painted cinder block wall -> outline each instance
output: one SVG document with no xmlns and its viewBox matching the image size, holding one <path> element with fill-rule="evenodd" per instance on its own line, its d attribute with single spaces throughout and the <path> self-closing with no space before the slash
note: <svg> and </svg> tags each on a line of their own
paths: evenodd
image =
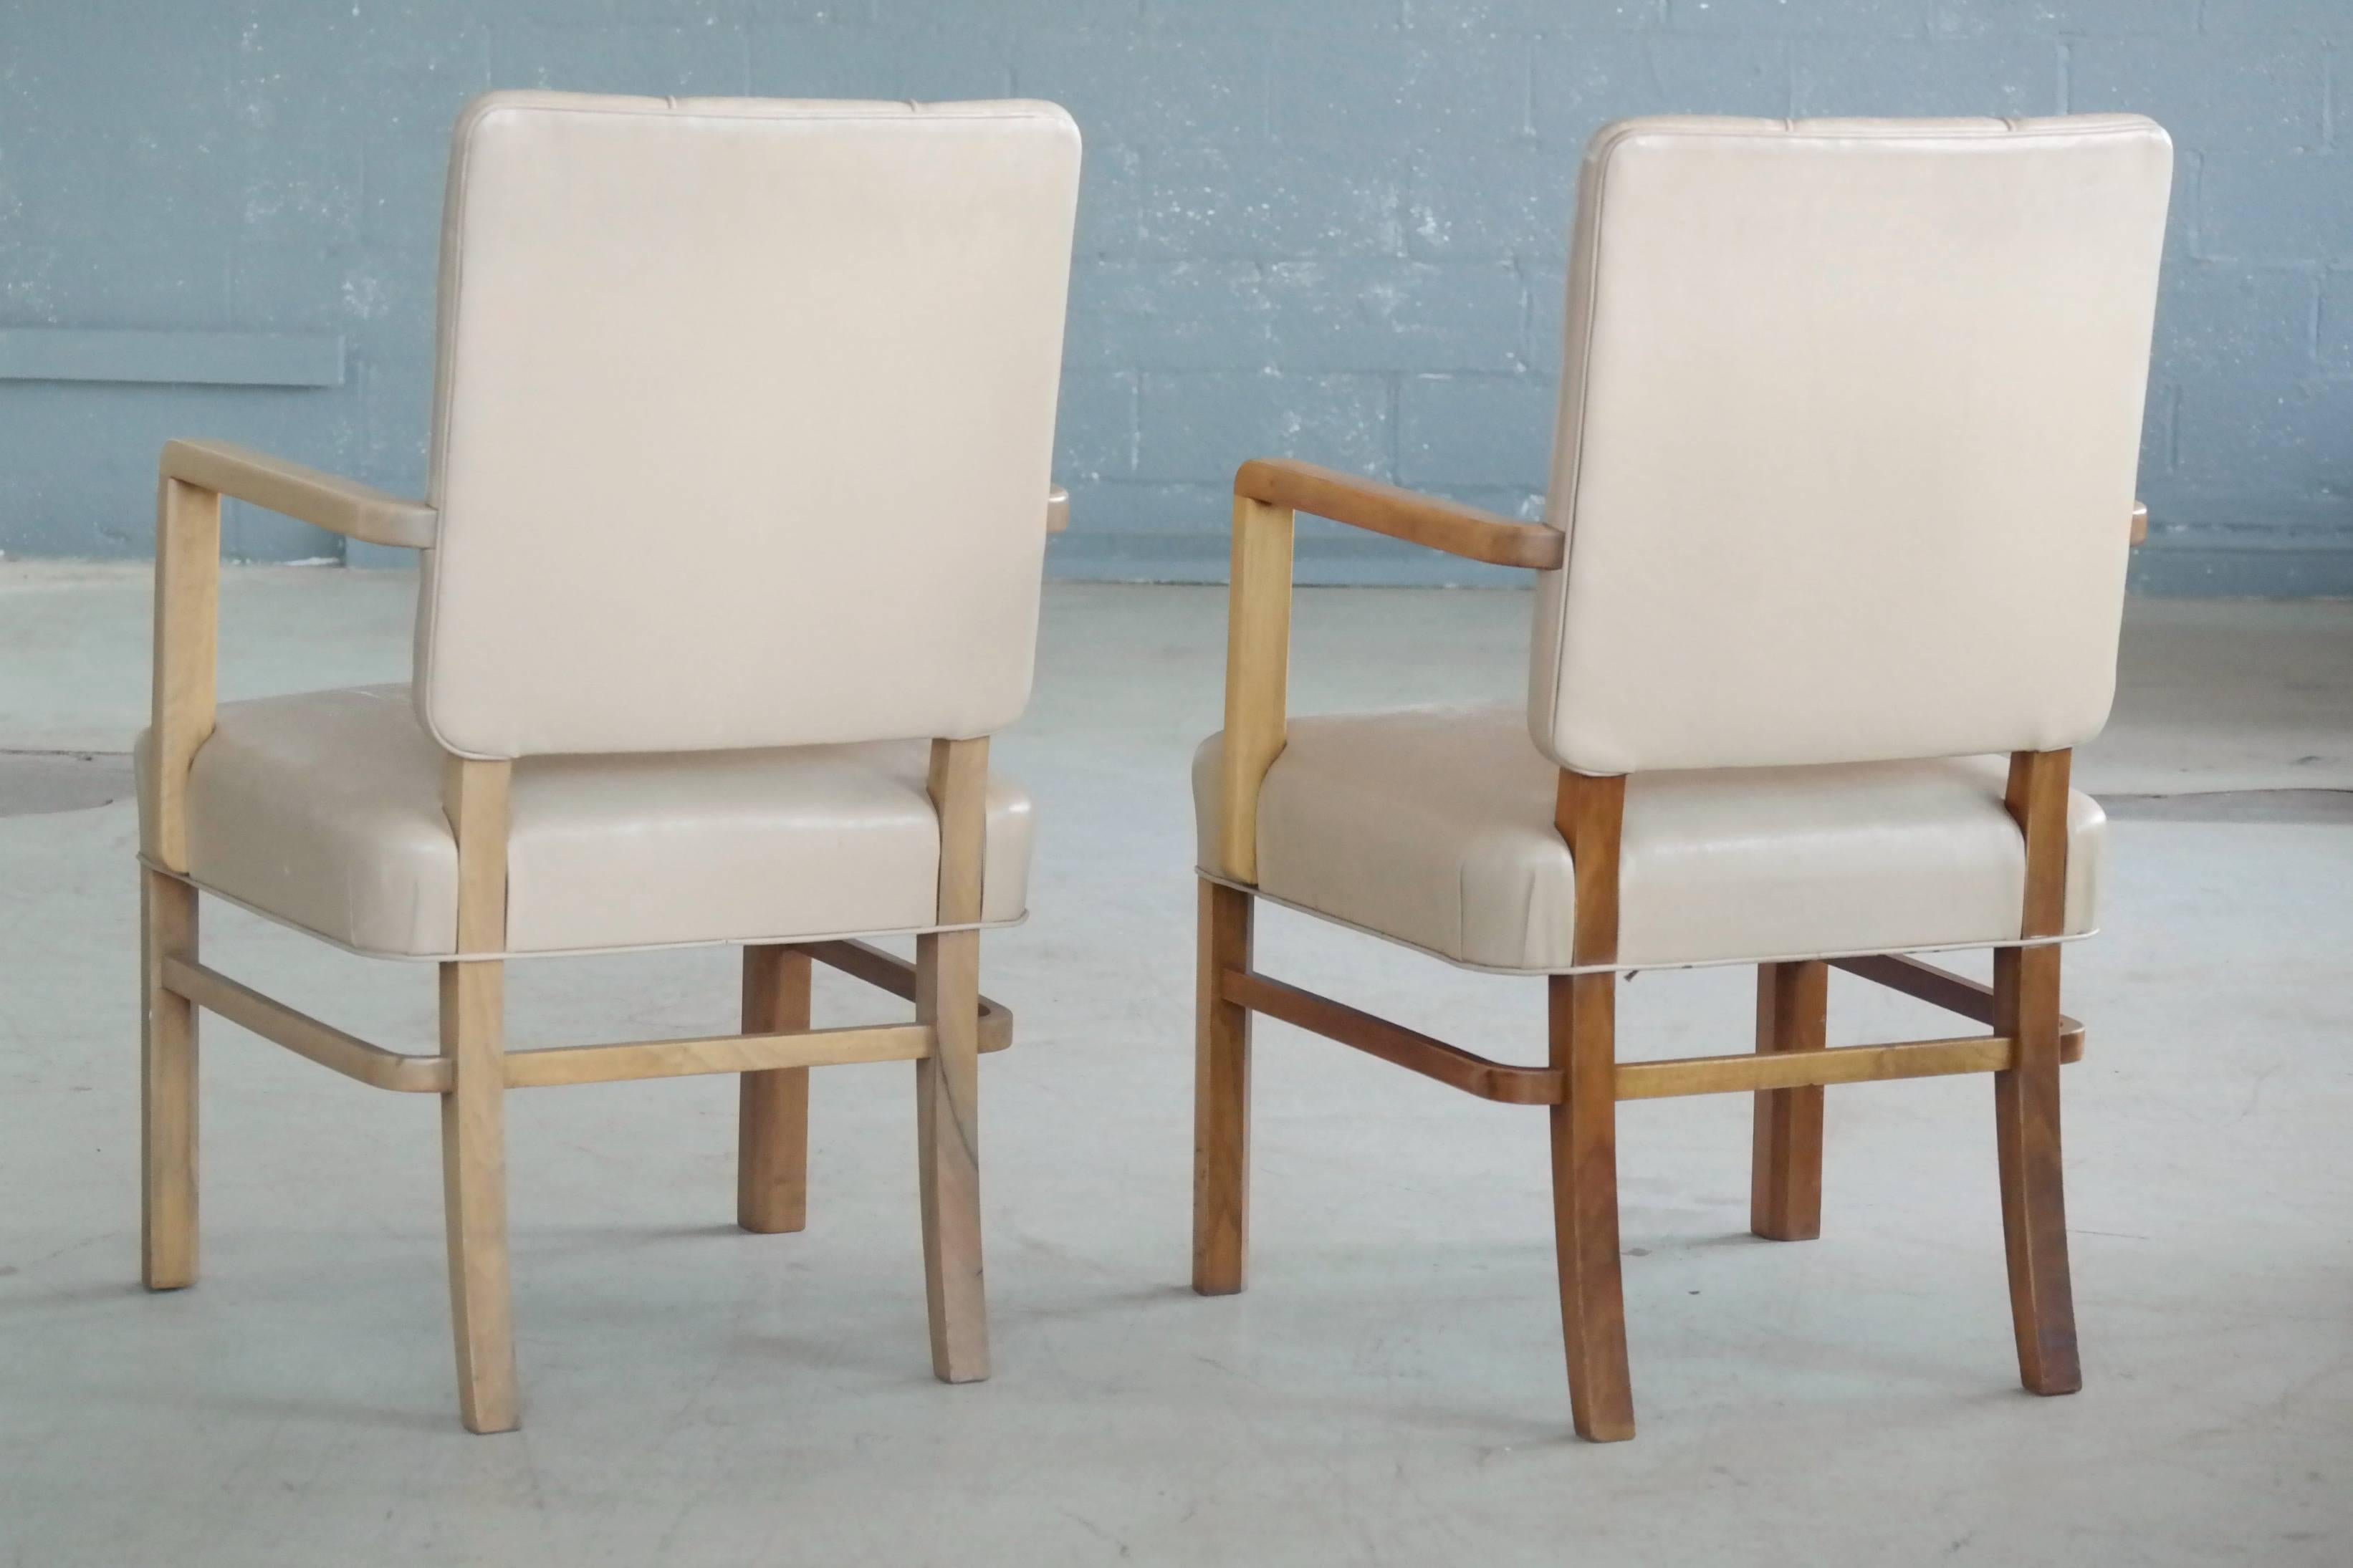
<svg viewBox="0 0 2353 1568">
<path fill-rule="evenodd" d="M 1604 120 L 1639 112 L 2032 114 L 2124 107 L 2154 113 L 2174 131 L 2180 162 L 2142 483 L 2158 527 L 2135 572 L 2147 592 L 2353 594 L 2353 0 L 0 0 L 0 547 L 14 555 L 137 556 L 150 547 L 153 451 L 172 433 L 237 438 L 409 491 L 422 486 L 438 216 L 447 128 L 467 97 L 496 85 L 689 94 L 1051 97 L 1070 106 L 1089 137 L 1058 471 L 1074 491 L 1078 525 L 1052 549 L 1063 576 L 1203 580 L 1223 575 L 1229 474 L 1242 455 L 1285 451 L 1534 516 L 1546 467 L 1571 193 L 1581 144 Z M 1327 581 L 1449 581 L 1453 563 L 1321 528 L 1302 531 L 1302 577 Z M 334 556 L 339 541 L 238 508 L 228 547 L 249 559 Z M 124 338 L 130 328 L 218 336 Z"/>
</svg>

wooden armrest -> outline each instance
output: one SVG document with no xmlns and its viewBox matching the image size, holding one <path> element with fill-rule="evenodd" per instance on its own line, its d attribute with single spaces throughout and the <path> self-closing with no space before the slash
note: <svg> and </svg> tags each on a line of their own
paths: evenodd
<svg viewBox="0 0 2353 1568">
<path fill-rule="evenodd" d="M 438 538 L 438 513 L 434 508 L 326 472 L 225 442 L 171 440 L 163 448 L 159 469 L 165 478 L 218 494 L 229 496 L 362 542 L 405 548 L 431 549 Z"/>
<path fill-rule="evenodd" d="M 1565 541 L 1559 531 L 1286 458 L 1244 462 L 1236 475 L 1219 820 L 1213 869 L 1236 882 L 1255 883 L 1258 802 L 1264 778 L 1286 742 L 1288 651 L 1296 513 L 1302 511 L 1467 558 L 1508 566 L 1556 570 L 1565 559 Z"/>
<path fill-rule="evenodd" d="M 1252 459 L 1237 471 L 1234 489 L 1237 497 L 1311 514 L 1470 559 L 1503 565 L 1546 570 L 1561 567 L 1565 557 L 1564 535 L 1553 528 L 1510 520 L 1467 506 L 1422 495 L 1401 488 L 1289 459 Z"/>
<path fill-rule="evenodd" d="M 1055 533 L 1066 531 L 1070 521 L 1070 503 L 1067 489 L 1056 484 L 1049 489 L 1047 504 L 1047 532 Z"/>
<path fill-rule="evenodd" d="M 431 548 L 438 536 L 437 510 L 348 479 L 227 443 L 174 440 L 164 443 L 159 462 L 153 710 L 153 837 L 143 847 L 165 868 L 185 874 L 188 868 L 185 787 L 195 755 L 215 727 L 221 497 L 227 495 L 364 542 L 406 548 Z"/>
<path fill-rule="evenodd" d="M 2132 508 L 2130 524 L 2130 544 L 2137 547 L 2146 542 L 2148 533 L 2149 519 L 2147 504 L 2137 500 Z"/>
</svg>

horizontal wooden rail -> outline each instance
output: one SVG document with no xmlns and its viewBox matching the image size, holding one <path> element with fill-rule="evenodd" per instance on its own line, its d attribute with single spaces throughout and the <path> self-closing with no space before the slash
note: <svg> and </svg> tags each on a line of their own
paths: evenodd
<svg viewBox="0 0 2353 1568">
<path fill-rule="evenodd" d="M 1832 1084 L 1897 1079 L 2006 1069 L 2011 1063 L 2013 1041 L 1995 1035 L 1767 1054 L 1757 1053 L 1619 1064 L 1615 1068 L 1616 1095 L 1620 1100 L 1725 1092 L 1754 1091 Z"/>
<path fill-rule="evenodd" d="M 1616 1064 L 1614 1095 L 1621 1100 L 1901 1079 L 2008 1069 L 2013 1058 L 2013 1042 L 2004 1036 L 1981 1035 L 1769 1054 L 1754 1053 Z M 1556 1104 L 1564 1091 L 1562 1075 L 1554 1069 L 1501 1064 L 1332 999 L 1244 969 L 1226 969 L 1219 979 L 1224 1000 L 1326 1037 L 1491 1101 L 1523 1104 Z M 1914 963 L 1895 978 L 1933 1002 L 1950 995 L 1957 1012 L 1974 1007 L 1972 982 Z M 2081 1028 L 2074 1025 L 2075 1055 L 2080 1055 Z M 1908 960 L 1837 961 L 1877 964 Z"/>
<path fill-rule="evenodd" d="M 519 1050 L 506 1053 L 506 1083 L 518 1088 L 923 1058 L 931 1052 L 931 1031 L 925 1025 L 907 1024 L 845 1027 L 776 1035 L 743 1035 Z M 162 962 L 164 989 L 298 1054 L 372 1087 L 404 1092 L 446 1093 L 451 1085 L 449 1064 L 442 1056 L 399 1053 L 364 1041 L 250 988 L 197 962 L 168 956 Z M 899 997 L 913 1000 L 915 984 L 913 964 L 861 942 L 832 941 L 804 945 L 810 957 Z M 1001 1005 L 982 996 L 978 1045 L 983 1052 L 1003 1050 L 1011 1044 L 1013 1015 Z"/>
<path fill-rule="evenodd" d="M 851 940 L 833 940 L 797 945 L 800 951 L 818 962 L 911 1003 L 914 999 L 916 984 L 913 964 L 867 942 Z M 984 995 L 980 997 L 979 1050 L 984 1053 L 1004 1050 L 1012 1044 L 1013 1015 L 1008 1007 Z"/>
<path fill-rule="evenodd" d="M 438 1056 L 414 1056 L 388 1050 L 358 1038 L 260 994 L 199 963 L 168 955 L 163 960 L 162 975 L 164 989 L 313 1061 L 374 1087 L 405 1092 L 443 1093 L 450 1088 L 448 1062 Z"/>
<path fill-rule="evenodd" d="M 1222 994 L 1229 1002 L 1320 1035 L 1486 1100 L 1507 1103 L 1552 1104 L 1561 1098 L 1561 1075 L 1555 1069 L 1503 1065 L 1318 994 L 1246 971 L 1228 968 L 1219 979 Z"/>
<path fill-rule="evenodd" d="M 544 1087 L 669 1077 L 923 1058 L 932 1053 L 933 1030 L 925 1024 L 846 1027 L 768 1035 L 744 1035 L 508 1051 L 505 1057 L 506 1084 L 511 1088 Z"/>
<path fill-rule="evenodd" d="M 1886 954 L 1829 960 L 1830 965 L 1977 1022 L 1990 1025 L 1994 1017 L 1993 992 L 1989 985 L 1907 956 Z M 2062 1062 L 2073 1063 L 2083 1058 L 2085 1044 L 2084 1026 L 2076 1019 L 2062 1015 L 2059 1021 Z"/>
</svg>

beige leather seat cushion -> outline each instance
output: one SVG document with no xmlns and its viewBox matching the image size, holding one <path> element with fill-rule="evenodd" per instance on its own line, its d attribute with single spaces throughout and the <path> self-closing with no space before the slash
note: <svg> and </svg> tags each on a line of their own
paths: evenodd
<svg viewBox="0 0 2353 1568">
<path fill-rule="evenodd" d="M 2003 805 L 2006 758 L 1975 757 L 1936 761 L 1637 774 L 1629 780 L 1621 856 L 1620 969 L 2003 943 L 2019 939 L 2024 868 L 2022 837 Z M 1574 904 L 1571 857 L 1553 824 L 1557 770 L 1535 749 L 1523 707 L 1500 705 L 1296 718 L 1263 786 L 1257 827 L 1260 892 L 1469 965 L 1513 972 L 1568 970 Z M 2105 822 L 2099 805 L 2080 792 L 2071 796 L 2066 933 L 2092 928 Z M 1193 771 L 1201 866 L 1214 869 L 1220 736 L 1199 748 Z"/>
<path fill-rule="evenodd" d="M 928 742 L 914 741 L 725 752 L 528 758 L 513 766 L 507 950 L 521 952 L 879 933 L 935 925 L 939 823 L 926 791 Z M 419 726 L 406 687 L 386 685 L 223 704 L 215 733 L 197 752 L 188 787 L 190 874 L 198 884 L 353 950 L 388 956 L 441 956 L 454 950 L 456 854 L 440 798 L 443 754 Z M 1016 921 L 1025 911 L 1031 818 L 1029 798 L 1010 781 L 992 776 L 987 792 L 984 924 Z M 143 835 L 151 843 L 148 737 L 137 750 Z"/>
</svg>

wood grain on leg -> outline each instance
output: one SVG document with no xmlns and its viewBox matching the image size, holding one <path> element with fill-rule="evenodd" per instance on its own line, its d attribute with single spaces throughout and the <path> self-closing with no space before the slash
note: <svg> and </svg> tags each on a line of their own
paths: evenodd
<svg viewBox="0 0 2353 1568">
<path fill-rule="evenodd" d="M 1752 1232 L 1759 1237 L 1778 1240 L 1812 1239 L 1820 1237 L 1825 1090 L 1818 1085 L 1758 1092 L 1755 1097 L 1752 1168 Z M 1757 1050 L 1763 1054 L 1823 1050 L 1826 1045 L 1827 965 L 1819 960 L 1760 964 L 1757 968 Z"/>
<path fill-rule="evenodd" d="M 947 1383 L 978 1382 L 989 1374 L 977 1153 L 978 933 L 958 930 L 917 938 L 916 1017 L 934 1031 L 933 1053 L 917 1067 L 919 1175 L 928 1310 L 934 1374 Z M 976 921 L 981 908 L 987 741 L 934 741 L 928 786 L 942 823 L 938 917 L 943 924 Z"/>
<path fill-rule="evenodd" d="M 1250 894 L 1205 879 L 1199 881 L 1197 994 L 1196 1117 L 1195 1121 L 1193 1289 L 1203 1295 L 1230 1294 L 1244 1289 L 1247 1265 L 1250 1040 L 1250 1012 L 1221 995 L 1219 977 L 1228 970 L 1248 971 L 1251 963 L 1253 902 Z"/>
<path fill-rule="evenodd" d="M 2081 1387 L 2064 1212 L 2060 1106 L 2060 950 L 2053 944 L 1996 951 L 1994 1032 L 2014 1039 L 2014 1067 L 1995 1075 L 1998 1147 L 2009 1278 L 2021 1382 L 2032 1393 L 2059 1395 Z M 2012 756 L 2007 803 L 2025 836 L 2027 871 L 2022 935 L 2056 935 L 2063 926 L 2069 753 L 2020 752 Z"/>
<path fill-rule="evenodd" d="M 2055 1394 L 2075 1392 L 2081 1385 L 2066 1234 L 2061 1150 L 2057 1027 L 2060 952 L 2055 946 L 1998 950 L 1994 968 L 2000 1030 L 2016 1040 L 2016 1067 L 1994 1075 L 2003 1218 L 2013 1318 L 2021 1383 L 2034 1394 Z"/>
<path fill-rule="evenodd" d="M 797 1232 L 806 1225 L 809 1068 L 800 1068 L 743 1073 L 739 1079 L 738 1226 L 756 1233 Z M 742 1028 L 746 1035 L 803 1032 L 810 1027 L 811 959 L 790 946 L 747 946 L 743 952 Z"/>
<path fill-rule="evenodd" d="M 446 1221 L 454 1332 L 462 1420 L 470 1430 L 483 1434 L 514 1429 L 520 1420 L 512 1338 L 504 1158 L 503 964 L 494 960 L 439 964 L 440 1046 L 451 1067 L 452 1089 L 441 1097 Z M 460 952 L 496 952 L 504 948 L 509 763 L 451 758 L 445 772 L 445 805 L 457 836 L 459 863 L 458 942 Z"/>
<path fill-rule="evenodd" d="M 1592 1441 L 1629 1440 L 1634 1429 L 1622 1293 L 1615 1154 L 1615 1113 L 1613 1046 L 1615 975 L 1606 973 L 1549 976 L 1550 1061 L 1566 1076 L 1567 1102 L 1549 1108 L 1550 1139 L 1560 1295 L 1573 1420 L 1577 1434 Z"/>
<path fill-rule="evenodd" d="M 194 1003 L 164 988 L 164 960 L 196 958 L 197 893 L 191 884 L 142 867 L 142 1279 L 150 1290 L 191 1286 L 197 1277 L 197 1015 Z M 152 827 L 142 849 L 168 871 L 188 871 L 186 784 L 196 753 L 215 727 L 220 496 L 165 475 L 159 476 L 156 521 L 149 801 L 142 816 Z"/>
<path fill-rule="evenodd" d="M 1592 1441 L 1629 1440 L 1635 1433 L 1622 1298 L 1615 1147 L 1614 974 L 1604 972 L 1548 976 L 1548 1064 L 1564 1076 L 1566 1100 L 1549 1109 L 1555 1215 L 1565 1342 L 1574 1424 L 1579 1435 Z M 1579 965 L 1614 963 L 1619 922 L 1618 857 L 1625 788 L 1623 777 L 1588 777 L 1564 771 L 1560 776 L 1556 821 L 1575 861 L 1575 928 L 1571 956 Z"/>
<path fill-rule="evenodd" d="M 197 892 L 192 885 L 145 867 L 141 868 L 142 932 L 142 1279 L 149 1290 L 178 1289 L 194 1284 L 198 1273 L 197 1102 L 198 1027 L 195 1004 L 164 987 L 163 966 L 165 957 L 195 958 L 197 945 Z"/>
</svg>

